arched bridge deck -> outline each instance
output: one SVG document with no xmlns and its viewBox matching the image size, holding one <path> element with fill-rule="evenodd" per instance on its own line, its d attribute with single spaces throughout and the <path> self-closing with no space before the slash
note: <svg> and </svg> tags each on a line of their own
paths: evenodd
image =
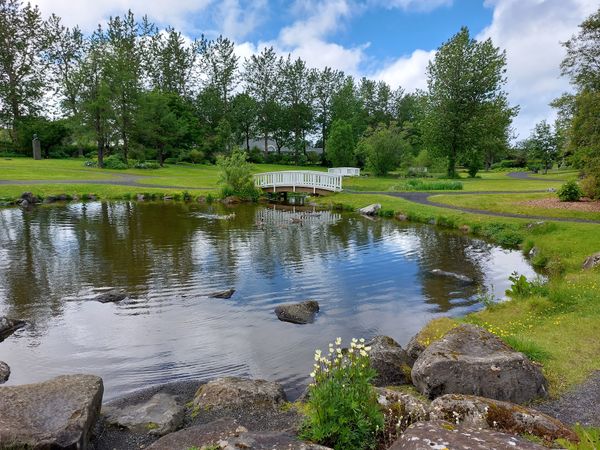
<svg viewBox="0 0 600 450">
<path fill-rule="evenodd" d="M 267 192 L 300 192 L 324 195 L 342 191 L 342 176 L 340 175 L 316 171 L 278 171 L 255 174 L 254 179 L 256 187 L 260 188 Z"/>
</svg>

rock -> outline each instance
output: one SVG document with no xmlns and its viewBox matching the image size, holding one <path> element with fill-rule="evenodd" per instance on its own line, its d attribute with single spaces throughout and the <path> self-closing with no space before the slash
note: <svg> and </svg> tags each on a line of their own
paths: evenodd
<svg viewBox="0 0 600 450">
<path fill-rule="evenodd" d="M 29 201 L 25 199 L 19 201 L 19 206 L 23 208 L 28 208 L 30 205 Z"/>
<path fill-rule="evenodd" d="M 311 300 L 293 304 L 285 304 L 277 306 L 274 311 L 279 320 L 299 324 L 307 324 L 313 322 L 316 314 L 319 310 L 319 306 L 318 302 Z"/>
<path fill-rule="evenodd" d="M 53 203 L 61 201 L 68 201 L 71 197 L 65 194 L 59 194 L 59 195 L 52 196 L 54 195 L 48 196 L 44 199 L 44 203 Z"/>
<path fill-rule="evenodd" d="M 429 420 L 430 416 L 430 408 L 429 404 L 413 395 L 389 389 L 377 388 L 378 402 L 384 409 L 384 413 L 386 417 L 386 423 L 392 423 L 396 424 L 396 433 L 402 432 L 410 425 L 417 422 Z"/>
<path fill-rule="evenodd" d="M 9 365 L 2 361 L 0 361 L 0 384 L 6 383 L 5 382 L 9 379 L 11 371 Z"/>
<path fill-rule="evenodd" d="M 538 248 L 534 246 L 529 251 L 526 256 L 530 258 L 534 258 L 539 255 L 540 252 Z"/>
<path fill-rule="evenodd" d="M 198 196 L 197 198 L 197 202 L 202 204 L 207 203 L 207 197 L 205 196 Z"/>
<path fill-rule="evenodd" d="M 419 422 L 410 426 L 402 435 L 388 450 L 425 450 L 442 449 L 497 450 L 546 450 L 544 446 L 508 434 L 486 429 L 480 430 L 460 425 L 454 425 L 445 421 L 432 421 L 428 422 Z"/>
<path fill-rule="evenodd" d="M 586 259 L 583 264 L 583 269 L 585 270 L 589 270 L 594 268 L 600 265 L 600 252 L 598 252 L 586 258 Z"/>
<path fill-rule="evenodd" d="M 231 298 L 234 293 L 235 293 L 235 289 L 227 289 L 229 290 L 222 291 L 218 291 L 208 294 L 209 297 L 214 298 L 227 299 Z"/>
<path fill-rule="evenodd" d="M 264 380 L 254 380 L 235 377 L 224 377 L 209 382 L 199 388 L 194 397 L 193 404 L 195 409 L 211 410 L 220 409 L 224 409 L 243 406 L 250 409 L 265 410 L 277 410 L 280 405 L 286 401 L 286 396 L 282 387 L 279 383 L 271 382 Z"/>
<path fill-rule="evenodd" d="M 426 348 L 424 344 L 420 342 L 419 337 L 419 333 L 418 335 L 413 336 L 407 345 L 406 351 L 409 358 L 409 365 L 412 367 L 416 361 Z"/>
<path fill-rule="evenodd" d="M 148 450 L 186 450 L 193 448 L 213 447 L 225 450 L 237 450 L 241 449 L 262 450 L 284 449 L 293 450 L 327 450 L 327 447 L 300 441 L 294 436 L 285 432 L 249 432 L 246 428 L 239 426 L 233 419 L 225 418 L 205 424 L 195 426 L 166 435 L 148 447 Z"/>
<path fill-rule="evenodd" d="M 136 200 L 139 201 L 144 201 L 145 199 L 145 195 L 143 194 L 137 194 L 136 196 Z"/>
<path fill-rule="evenodd" d="M 112 290 L 102 293 L 94 299 L 102 303 L 110 303 L 119 302 L 127 298 L 127 293 L 122 290 Z"/>
<path fill-rule="evenodd" d="M 164 201 L 168 201 L 173 200 L 173 196 L 169 195 L 165 195 L 163 198 Z"/>
<path fill-rule="evenodd" d="M 369 354 L 371 365 L 378 373 L 377 377 L 374 379 L 373 384 L 377 386 L 385 386 L 407 384 L 411 383 L 409 362 L 410 358 L 406 352 L 396 341 L 389 337 L 385 336 L 377 336 L 366 345 L 371 347 Z"/>
<path fill-rule="evenodd" d="M 462 233 L 467 234 L 471 232 L 471 227 L 468 225 L 464 224 L 459 227 L 459 231 L 464 232 Z"/>
<path fill-rule="evenodd" d="M 25 326 L 26 322 L 21 320 L 13 319 L 9 318 L 5 316 L 0 316 L 0 342 L 10 335 L 16 330 Z"/>
<path fill-rule="evenodd" d="M 460 274 L 452 272 L 444 271 L 440 269 L 434 269 L 429 271 L 430 274 L 436 276 L 452 278 L 457 280 L 465 284 L 473 284 L 474 280 L 467 276 Z"/>
<path fill-rule="evenodd" d="M 92 375 L 64 375 L 39 383 L 24 385 L 0 387 L 0 443 L 11 442 L 11 448 L 68 449 L 87 449 L 92 427 L 98 418 L 102 401 L 103 389 L 102 379 Z"/>
<path fill-rule="evenodd" d="M 398 214 L 395 216 L 397 220 L 403 222 L 408 220 L 408 216 L 404 214 Z"/>
<path fill-rule="evenodd" d="M 458 422 L 465 425 L 476 428 L 488 428 L 520 435 L 527 434 L 536 436 L 547 442 L 552 442 L 560 438 L 577 441 L 577 435 L 558 420 L 535 410 L 511 403 L 474 396 L 452 394 L 448 394 L 434 400 L 431 405 L 431 420 L 447 420 L 454 423 Z"/>
<path fill-rule="evenodd" d="M 97 200 L 97 196 L 94 194 L 87 194 L 86 199 L 87 197 L 87 200 L 91 201 L 95 201 Z"/>
<path fill-rule="evenodd" d="M 451 393 L 476 395 L 489 398 L 517 403 L 524 403 L 539 397 L 547 397 L 547 383 L 539 366 L 533 363 L 523 354 L 512 349 L 497 337 L 482 328 L 467 324 L 463 324 L 447 332 L 442 339 L 433 343 L 426 348 L 414 364 L 411 375 L 413 383 L 421 393 L 431 398 Z"/>
<path fill-rule="evenodd" d="M 113 407 L 109 405 L 102 408 L 102 413 L 105 417 L 106 422 L 110 425 L 121 427 L 136 433 L 148 433 L 152 435 L 162 436 L 178 429 L 183 423 L 185 407 L 179 400 L 177 396 L 159 392 L 144 403 L 122 407 Z"/>
<path fill-rule="evenodd" d="M 363 215 L 369 216 L 373 216 L 377 215 L 377 214 L 381 208 L 381 204 L 376 203 L 378 204 L 372 204 L 365 207 L 359 209 L 359 213 Z"/>
</svg>

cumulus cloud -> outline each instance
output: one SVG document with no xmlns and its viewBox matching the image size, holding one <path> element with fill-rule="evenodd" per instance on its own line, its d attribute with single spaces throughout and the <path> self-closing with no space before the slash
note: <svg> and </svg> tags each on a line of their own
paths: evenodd
<svg viewBox="0 0 600 450">
<path fill-rule="evenodd" d="M 408 91 L 413 91 L 417 89 L 426 89 L 427 85 L 426 80 L 426 68 L 430 60 L 432 60 L 435 54 L 435 50 L 427 51 L 418 49 L 414 51 L 411 55 L 401 57 L 385 66 L 381 70 L 369 75 L 372 78 L 384 81 L 395 88 L 401 87 Z"/>
<path fill-rule="evenodd" d="M 514 125 L 521 138 L 526 137 L 537 121 L 548 118 L 552 119 L 554 114 L 548 103 L 569 88 L 567 80 L 560 77 L 559 65 L 565 54 L 560 42 L 566 40 L 575 33 L 579 24 L 598 7 L 597 0 L 487 0 L 486 5 L 494 8 L 492 23 L 477 38 L 491 38 L 495 45 L 507 50 L 507 87 L 511 103 L 520 105 L 521 111 Z"/>
<path fill-rule="evenodd" d="M 267 0 L 257 0 L 246 2 L 242 5 L 239 0 L 223 0 L 218 7 L 218 11 L 217 20 L 220 25 L 220 32 L 225 36 L 234 40 L 240 39 L 252 32 L 263 22 L 268 13 L 268 4 Z"/>
<path fill-rule="evenodd" d="M 382 0 L 371 0 L 369 3 L 388 8 L 400 8 L 406 10 L 412 10 L 424 12 L 428 12 L 443 6 L 451 6 L 454 0 Z"/>
</svg>

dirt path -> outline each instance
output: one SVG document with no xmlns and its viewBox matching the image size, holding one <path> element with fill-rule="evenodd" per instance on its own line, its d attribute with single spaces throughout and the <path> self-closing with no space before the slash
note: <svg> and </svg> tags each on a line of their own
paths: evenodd
<svg viewBox="0 0 600 450">
<path fill-rule="evenodd" d="M 569 218 L 560 218 L 537 215 L 526 215 L 497 212 L 480 209 L 468 208 L 451 205 L 446 204 L 429 200 L 430 197 L 436 195 L 482 195 L 507 194 L 543 193 L 548 191 L 544 190 L 528 191 L 502 191 L 456 192 L 441 191 L 433 193 L 431 192 L 366 192 L 352 191 L 353 194 L 378 194 L 401 198 L 416 203 L 429 206 L 441 207 L 458 211 L 483 215 L 512 218 L 534 220 L 544 220 L 571 223 L 585 223 L 600 224 L 600 220 Z"/>
<path fill-rule="evenodd" d="M 600 371 L 595 371 L 586 381 L 557 399 L 534 406 L 537 409 L 551 415 L 568 424 L 580 423 L 582 425 L 600 427 Z"/>
</svg>

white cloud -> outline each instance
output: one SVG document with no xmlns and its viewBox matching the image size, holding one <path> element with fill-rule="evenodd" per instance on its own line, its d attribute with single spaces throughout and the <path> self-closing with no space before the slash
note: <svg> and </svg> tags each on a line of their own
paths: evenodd
<svg viewBox="0 0 600 450">
<path fill-rule="evenodd" d="M 241 5 L 239 0 L 223 0 L 219 6 L 218 21 L 220 25 L 220 32 L 225 36 L 231 39 L 235 40 L 243 38 L 256 29 L 264 20 L 267 15 L 268 4 L 267 0 L 257 0 L 251 1 L 246 4 Z"/>
<path fill-rule="evenodd" d="M 406 10 L 411 10 L 423 12 L 428 12 L 443 6 L 451 6 L 454 0 L 371 0 L 369 3 L 388 8 L 400 8 Z"/>
<path fill-rule="evenodd" d="M 486 5 L 494 8 L 492 24 L 479 34 L 478 39 L 490 37 L 495 45 L 507 51 L 507 87 L 511 103 L 520 105 L 521 111 L 514 124 L 521 138 L 526 137 L 536 122 L 545 118 L 553 120 L 555 114 L 547 104 L 569 88 L 567 80 L 561 77 L 559 66 L 565 54 L 561 42 L 566 40 L 577 31 L 577 26 L 598 7 L 597 0 L 487 0 Z"/>
<path fill-rule="evenodd" d="M 386 82 L 394 88 L 401 87 L 408 91 L 413 91 L 417 89 L 426 89 L 427 85 L 426 80 L 426 68 L 429 61 L 435 56 L 435 50 L 427 51 L 418 49 L 414 51 L 410 56 L 401 57 L 386 66 L 382 69 L 368 76 Z"/>
</svg>

